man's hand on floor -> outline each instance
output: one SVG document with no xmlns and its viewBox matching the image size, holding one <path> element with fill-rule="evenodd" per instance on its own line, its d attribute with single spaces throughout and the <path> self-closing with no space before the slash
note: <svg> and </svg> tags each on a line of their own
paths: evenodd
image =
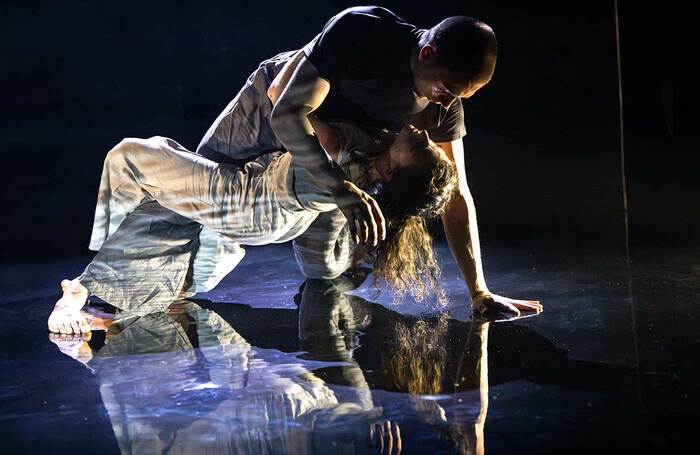
<svg viewBox="0 0 700 455">
<path fill-rule="evenodd" d="M 518 315 L 522 312 L 533 313 L 537 313 L 541 312 L 543 308 L 539 301 L 533 300 L 523 300 L 513 299 L 488 292 L 484 292 L 476 295 L 472 299 L 472 307 L 474 311 L 483 314 L 487 312 L 491 312 L 510 313 Z"/>
</svg>

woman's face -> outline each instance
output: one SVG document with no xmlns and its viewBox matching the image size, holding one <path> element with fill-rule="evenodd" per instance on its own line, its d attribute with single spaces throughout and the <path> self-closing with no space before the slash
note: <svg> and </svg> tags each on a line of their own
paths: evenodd
<svg viewBox="0 0 700 455">
<path fill-rule="evenodd" d="M 429 145 L 435 146 L 434 142 L 430 140 L 427 131 L 418 129 L 408 123 L 401 131 L 390 147 L 389 152 L 390 161 L 392 169 L 407 167 L 414 163 L 417 153 L 431 153 Z"/>
</svg>

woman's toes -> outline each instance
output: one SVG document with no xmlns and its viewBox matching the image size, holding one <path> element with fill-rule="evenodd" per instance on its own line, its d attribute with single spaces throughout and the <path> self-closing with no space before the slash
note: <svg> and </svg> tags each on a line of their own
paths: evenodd
<svg viewBox="0 0 700 455">
<path fill-rule="evenodd" d="M 91 324 L 87 319 L 83 319 L 82 321 L 81 328 L 81 332 L 84 333 L 90 333 L 92 329 L 92 325 Z"/>
<path fill-rule="evenodd" d="M 72 327 L 71 327 L 69 322 L 64 322 L 60 327 L 60 333 L 68 335 L 73 333 Z"/>
</svg>

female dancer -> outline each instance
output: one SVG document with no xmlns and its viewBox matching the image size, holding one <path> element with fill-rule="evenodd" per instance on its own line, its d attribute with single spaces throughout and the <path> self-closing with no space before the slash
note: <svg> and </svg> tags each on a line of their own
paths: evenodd
<svg viewBox="0 0 700 455">
<path fill-rule="evenodd" d="M 337 208 L 336 201 L 327 189 L 316 184 L 311 170 L 299 165 L 292 152 L 275 152 L 264 155 L 242 166 L 216 163 L 190 152 L 171 139 L 155 137 L 148 139 L 125 139 L 106 155 L 90 247 L 99 252 L 78 279 L 62 281 L 63 295 L 48 320 L 49 331 L 65 333 L 79 333 L 89 330 L 89 325 L 80 310 L 90 295 L 94 295 L 121 309 L 143 313 L 161 310 L 175 298 L 210 289 L 243 258 L 242 246 L 285 242 L 299 236 L 319 214 Z M 326 125 L 309 115 L 315 134 L 332 159 L 346 172 L 346 188 L 368 187 L 379 182 L 385 183 L 376 194 L 377 203 L 386 217 L 387 237 L 376 246 L 375 273 L 400 293 L 410 289 L 419 299 L 429 289 L 437 286 L 437 268 L 423 220 L 441 214 L 457 182 L 455 166 L 424 132 L 408 125 L 394 138 L 372 136 L 345 125 Z M 218 254 L 224 244 L 225 270 L 212 272 L 205 286 L 196 286 L 199 268 L 217 269 L 219 259 L 197 262 L 199 238 L 183 231 L 212 232 Z M 362 153 L 367 148 L 384 148 L 384 153 Z M 159 239 L 155 248 L 148 238 L 154 235 Z M 357 227 L 352 232 L 369 232 Z M 355 242 L 368 241 L 355 236 Z"/>
</svg>

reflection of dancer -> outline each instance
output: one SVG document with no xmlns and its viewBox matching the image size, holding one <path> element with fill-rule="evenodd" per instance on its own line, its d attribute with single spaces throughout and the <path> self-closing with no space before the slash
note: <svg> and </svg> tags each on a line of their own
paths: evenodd
<svg viewBox="0 0 700 455">
<path fill-rule="evenodd" d="M 99 252 L 79 278 L 62 282 L 64 292 L 49 320 L 50 331 L 70 333 L 88 330 L 79 311 L 88 295 L 95 295 L 119 308 L 145 312 L 161 310 L 190 287 L 187 283 L 201 275 L 197 261 L 190 265 L 194 242 L 182 242 L 181 229 L 200 229 L 187 221 L 193 221 L 226 238 L 231 249 L 223 270 L 215 270 L 208 286 L 212 287 L 241 260 L 243 252 L 239 245 L 258 245 L 288 241 L 301 234 L 319 213 L 337 208 L 334 200 L 323 187 L 316 186 L 307 169 L 298 165 L 295 153 L 269 153 L 241 167 L 215 163 L 189 152 L 170 139 L 157 137 L 146 140 L 132 139 L 124 141 L 107 154 L 101 184 L 91 244 Z M 379 257 L 401 256 L 403 230 L 409 228 L 406 220 L 415 215 L 435 216 L 445 207 L 455 182 L 455 169 L 443 152 L 421 131 L 409 126 L 392 142 L 388 143 L 381 158 L 361 165 L 353 161 L 353 149 L 362 133 L 347 129 L 330 128 L 316 122 L 315 127 L 339 165 L 347 167 L 348 177 L 357 183 L 381 181 L 383 173 L 391 172 L 393 182 L 376 196 L 383 202 L 397 229 L 389 232 L 394 239 L 387 239 L 378 249 Z M 395 268 L 412 266 L 426 268 L 424 264 L 431 251 L 422 256 L 412 256 L 405 262 L 387 261 L 385 277 L 389 283 L 404 284 Z M 177 213 L 178 223 L 154 222 L 150 214 L 133 210 L 150 201 L 157 201 L 156 212 L 164 209 Z M 145 248 L 138 243 L 152 234 L 152 230 L 159 231 L 162 238 L 175 240 L 153 248 Z M 221 267 L 219 262 L 203 266 Z M 364 143 L 375 145 L 373 141 L 365 138 Z"/>
<path fill-rule="evenodd" d="M 404 316 L 343 292 L 353 289 L 366 275 L 361 269 L 356 274 L 345 274 L 333 280 L 305 280 L 299 301 L 299 334 L 303 347 L 309 351 L 306 357 L 315 360 L 343 360 L 347 364 L 324 370 L 323 378 L 330 383 L 353 386 L 358 393 L 370 387 L 375 388 L 379 385 L 384 388 L 409 394 L 409 403 L 419 421 L 406 423 L 423 427 L 428 423 L 435 431 L 444 432 L 448 439 L 441 442 L 441 449 L 451 450 L 460 449 L 459 453 L 483 453 L 483 426 L 486 414 L 488 386 L 486 367 L 486 338 L 488 324 L 472 322 L 458 370 L 461 380 L 479 388 L 481 399 L 478 416 L 448 416 L 437 401 L 421 399 L 421 395 L 435 395 L 447 392 L 446 384 L 455 384 L 452 368 L 448 368 L 448 347 L 455 354 L 459 343 L 447 343 L 449 319 L 444 313 L 431 321 Z M 362 365 L 370 371 L 373 384 L 369 384 L 354 352 L 360 345 L 359 336 L 369 332 L 382 334 L 381 347 L 378 351 L 380 360 L 379 368 L 375 363 Z M 401 420 L 388 419 L 387 429 L 398 435 L 394 440 L 406 446 L 407 434 L 401 429 L 404 424 Z M 408 434 L 408 441 L 417 435 Z"/>
<path fill-rule="evenodd" d="M 69 355 L 85 364 L 99 377 L 101 394 L 122 453 L 234 453 L 238 454 L 319 453 L 348 450 L 352 453 L 379 453 L 378 448 L 396 444 L 396 434 L 386 435 L 383 431 L 391 427 L 371 403 L 340 399 L 327 385 L 309 370 L 316 362 L 301 360 L 274 350 L 259 349 L 253 346 L 215 312 L 201 308 L 190 302 L 175 302 L 164 312 L 117 320 L 109 325 L 107 343 L 93 351 L 86 342 L 80 341 L 81 348 L 70 351 L 70 343 L 60 338 L 88 336 L 51 334 L 51 338 Z M 168 371 L 165 376 L 161 368 L 168 364 Z"/>
<path fill-rule="evenodd" d="M 410 325 L 398 321 L 395 326 L 392 346 L 382 360 L 387 375 L 392 378 L 395 386 L 400 390 L 406 391 L 412 396 L 415 409 L 428 422 L 443 422 L 447 424 L 447 433 L 454 443 L 458 453 L 484 454 L 484 428 L 488 407 L 488 355 L 487 346 L 489 323 L 477 318 L 471 320 L 468 334 L 455 376 L 449 371 L 446 347 L 448 324 L 447 316 L 442 314 L 434 321 L 419 320 Z M 446 392 L 447 381 L 454 382 L 455 402 L 458 392 L 465 389 L 477 389 L 478 394 L 476 406 L 471 406 L 476 412 L 467 413 L 461 412 L 459 406 L 455 406 L 453 412 L 448 415 L 436 401 L 419 399 L 420 395 L 435 395 Z"/>
<path fill-rule="evenodd" d="M 362 279 L 363 275 L 346 274 L 334 280 L 306 280 L 300 296 L 299 323 L 300 336 L 310 359 L 344 359 L 348 364 L 325 369 L 322 376 L 326 382 L 408 394 L 410 405 L 419 422 L 409 419 L 403 407 L 400 419 L 396 420 L 387 415 L 388 420 L 400 427 L 404 447 L 410 446 L 415 438 L 429 439 L 428 433 L 440 433 L 445 436 L 446 452 L 471 453 L 485 453 L 484 433 L 489 405 L 489 387 L 521 380 L 539 384 L 586 390 L 607 390 L 627 387 L 635 380 L 634 369 L 627 367 L 567 359 L 566 352 L 527 327 L 519 324 L 493 324 L 484 317 L 476 316 L 469 322 L 450 319 L 443 314 L 422 318 L 400 314 L 381 305 L 368 302 L 357 296 L 342 293 L 357 286 L 354 278 Z M 492 354 L 488 352 L 488 344 L 499 346 Z M 434 397 L 452 395 L 451 400 Z M 375 395 L 374 404 L 382 405 Z"/>
</svg>

